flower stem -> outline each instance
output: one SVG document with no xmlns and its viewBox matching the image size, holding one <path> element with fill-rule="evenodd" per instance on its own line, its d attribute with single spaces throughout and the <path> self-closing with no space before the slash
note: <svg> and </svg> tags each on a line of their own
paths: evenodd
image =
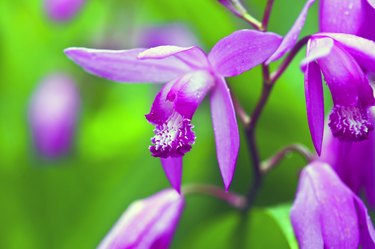
<svg viewBox="0 0 375 249">
<path fill-rule="evenodd" d="M 245 197 L 242 196 L 238 194 L 231 192 L 227 192 L 220 187 L 214 186 L 215 185 L 201 184 L 191 184 L 186 186 L 185 185 L 182 189 L 182 193 L 185 195 L 192 194 L 203 194 L 218 198 L 225 201 L 234 207 L 238 209 L 242 209 L 246 206 L 246 202 Z"/>
<path fill-rule="evenodd" d="M 279 151 L 274 155 L 270 158 L 262 162 L 261 165 L 260 169 L 262 174 L 266 174 L 267 173 L 272 169 L 282 160 L 292 152 L 296 152 L 299 154 L 308 162 L 312 161 L 314 159 L 314 155 L 310 152 L 308 148 L 301 144 L 292 144 L 288 146 L 287 146 Z"/>
<path fill-rule="evenodd" d="M 307 43 L 311 36 L 305 36 L 305 37 L 298 41 L 284 60 L 276 71 L 272 73 L 270 78 L 271 78 L 272 85 L 273 84 L 278 80 L 288 67 L 289 65 L 298 53 L 303 46 Z"/>
<path fill-rule="evenodd" d="M 253 180 L 247 194 L 247 201 L 245 211 L 249 210 L 253 204 L 255 200 L 256 195 L 262 183 L 262 174 L 259 153 L 256 141 L 256 125 L 261 114 L 266 104 L 271 92 L 273 86 L 270 82 L 269 67 L 264 64 L 262 65 L 263 73 L 263 86 L 261 95 L 259 100 L 251 116 L 249 124 L 245 126 L 246 136 L 249 148 L 249 151 L 251 155 L 253 164 Z"/>
<path fill-rule="evenodd" d="M 275 0 L 268 0 L 264 13 L 262 23 L 262 27 L 263 31 L 266 31 L 268 28 L 269 19 L 271 14 L 272 9 L 274 1 Z"/>
<path fill-rule="evenodd" d="M 240 17 L 256 29 L 262 31 L 264 30 L 262 26 L 262 23 L 252 16 L 250 14 L 246 13 L 241 16 Z"/>
</svg>

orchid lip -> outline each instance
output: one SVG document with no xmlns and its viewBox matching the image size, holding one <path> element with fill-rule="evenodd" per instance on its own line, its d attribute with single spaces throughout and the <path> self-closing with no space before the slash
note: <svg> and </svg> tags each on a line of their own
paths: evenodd
<svg viewBox="0 0 375 249">
<path fill-rule="evenodd" d="M 156 125 L 154 130 L 155 136 L 151 140 L 154 145 L 150 146 L 149 148 L 152 154 L 152 156 L 157 157 L 165 158 L 172 157 L 180 157 L 191 150 L 192 146 L 195 141 L 195 135 L 192 130 L 194 126 L 191 124 L 191 120 L 183 117 L 182 115 L 177 112 L 173 112 L 173 113 L 164 123 Z"/>
<path fill-rule="evenodd" d="M 331 129 L 333 135 L 342 141 L 361 141 L 367 139 L 369 132 L 375 128 L 369 118 L 368 112 L 366 108 L 364 108 L 353 106 L 345 106 L 335 105 L 329 118 L 330 118 L 329 125 Z"/>
</svg>

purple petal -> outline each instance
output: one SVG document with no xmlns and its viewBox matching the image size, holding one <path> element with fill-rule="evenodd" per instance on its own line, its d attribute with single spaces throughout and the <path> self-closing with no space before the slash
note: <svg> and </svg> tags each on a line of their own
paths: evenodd
<svg viewBox="0 0 375 249">
<path fill-rule="evenodd" d="M 85 2 L 85 0 L 45 0 L 44 3 L 44 7 L 47 14 L 49 18 L 55 21 L 59 22 L 68 21 L 74 17 L 81 8 Z"/>
<path fill-rule="evenodd" d="M 251 30 L 241 30 L 235 32 L 219 41 L 212 49 L 208 56 L 212 66 L 221 76 L 228 77 L 238 75 L 262 63 L 274 52 L 281 42 L 281 37 L 273 33 L 267 33 Z"/>
<path fill-rule="evenodd" d="M 34 142 L 37 150 L 39 154 L 47 158 L 55 158 L 66 154 L 69 150 L 73 139 L 76 126 L 77 116 L 79 111 L 80 101 L 78 90 L 73 79 L 68 75 L 58 73 L 60 74 L 52 74 L 46 77 L 33 94 L 29 108 L 29 120 Z"/>
<path fill-rule="evenodd" d="M 359 225 L 357 219 L 357 212 L 353 200 L 355 196 L 339 179 L 329 165 L 319 162 L 313 162 L 304 169 L 301 175 L 297 196 L 297 200 L 292 210 L 292 223 L 296 233 L 301 248 L 323 248 L 321 241 L 323 238 L 324 247 L 329 248 L 341 248 L 345 249 L 358 248 L 359 242 Z M 318 241 L 306 241 L 312 237 Z M 316 247 L 307 243 L 319 243 Z M 320 224 L 320 231 L 316 222 Z M 299 234 L 306 235 L 303 237 L 297 235 Z M 321 239 L 318 233 L 321 233 Z"/>
<path fill-rule="evenodd" d="M 180 193 L 181 189 L 182 169 L 182 157 L 171 157 L 167 158 L 161 158 L 161 162 L 166 175 L 172 187 L 179 193 Z"/>
<path fill-rule="evenodd" d="M 119 50 L 105 50 L 81 48 L 69 48 L 65 50 L 65 54 L 77 64 L 90 73 L 101 77 L 115 81 L 122 82 L 166 82 L 178 77 L 187 72 L 191 71 L 190 67 L 181 61 L 173 57 L 157 60 L 139 60 L 137 57 L 140 52 L 145 51 L 145 49 Z"/>
<path fill-rule="evenodd" d="M 305 5 L 296 21 L 288 33 L 287 33 L 282 42 L 276 51 L 266 62 L 266 64 L 270 64 L 270 63 L 279 59 L 280 58 L 292 48 L 297 42 L 298 38 L 306 19 L 307 15 L 309 9 L 315 1 L 316 0 L 308 0 Z"/>
<path fill-rule="evenodd" d="M 364 20 L 364 8 L 365 2 L 361 0 L 320 0 L 320 31 L 325 32 L 333 32 L 342 33 L 357 34 L 360 30 Z"/>
<path fill-rule="evenodd" d="M 367 70 L 371 72 L 375 72 L 375 42 L 373 41 L 349 34 L 323 33 L 320 33 L 313 36 L 316 37 L 329 37 L 335 40 L 357 60 L 359 64 Z"/>
<path fill-rule="evenodd" d="M 323 90 L 321 73 L 319 67 L 316 62 L 310 62 L 307 66 L 305 73 L 305 91 L 306 103 L 308 122 L 313 143 L 316 150 L 319 155 L 321 151 L 324 127 L 324 97 Z"/>
<path fill-rule="evenodd" d="M 335 104 L 350 106 L 351 105 L 358 105 L 358 101 L 363 106 L 367 107 L 373 104 L 372 90 L 365 75 L 360 67 L 356 62 L 356 61 L 346 50 L 342 49 L 338 46 L 333 46 L 329 55 L 330 56 L 322 57 L 317 60 L 332 94 L 332 97 Z"/>
<path fill-rule="evenodd" d="M 330 131 L 327 131 L 324 136 L 324 147 L 322 151 L 321 159 L 330 164 L 340 177 L 343 182 L 356 194 L 360 195 L 362 190 L 365 190 L 365 195 L 368 201 L 371 206 L 375 206 L 375 133 L 371 132 L 368 139 L 358 142 L 343 142 L 333 137 Z M 372 120 L 374 120 L 374 116 L 370 115 Z"/>
<path fill-rule="evenodd" d="M 166 84 L 158 94 L 155 99 L 150 112 L 146 117 L 151 124 L 161 124 L 165 122 L 174 110 L 186 118 L 191 119 L 196 110 L 203 99 L 208 92 L 214 85 L 214 80 L 210 73 L 206 71 L 196 71 L 184 75 Z"/>
<path fill-rule="evenodd" d="M 307 51 L 308 51 L 306 56 L 301 63 L 301 67 L 304 72 L 307 65 L 307 64 L 321 58 L 328 56 L 330 54 L 332 49 L 334 45 L 334 41 L 330 38 L 322 38 L 318 39 L 310 39 L 308 44 L 307 47 Z"/>
<path fill-rule="evenodd" d="M 154 249 L 169 248 L 170 242 L 172 241 L 173 235 L 182 212 L 184 205 L 184 201 L 183 197 L 177 194 L 174 190 L 168 189 L 146 199 L 135 202 L 126 210 L 118 221 L 100 244 L 97 249 L 130 249 L 147 248 Z"/>
<path fill-rule="evenodd" d="M 374 8 L 375 8 L 375 0 L 367 0 L 368 4 L 372 5 L 370 6 Z"/>
<path fill-rule="evenodd" d="M 239 147 L 239 135 L 235 112 L 229 90 L 224 79 L 219 77 L 216 82 L 216 85 L 211 94 L 211 111 L 213 127 L 215 136 L 217 156 L 220 169 L 226 190 L 228 190 L 234 174 Z"/>
<path fill-rule="evenodd" d="M 303 171 L 301 175 L 295 200 L 292 207 L 290 215 L 293 228 L 298 242 L 301 249 L 312 249 L 323 248 L 324 242 L 322 237 L 322 233 L 319 214 L 318 210 L 319 208 L 319 204 L 316 199 L 311 180 L 310 180 L 305 171 Z"/>
<path fill-rule="evenodd" d="M 175 58 L 188 66 L 193 69 L 208 69 L 208 63 L 207 58 L 204 52 L 198 47 L 188 47 L 166 46 L 160 46 L 158 47 L 150 48 L 140 53 L 138 56 L 139 59 L 162 59 L 171 57 Z"/>
<path fill-rule="evenodd" d="M 368 214 L 367 209 L 361 200 L 356 196 L 354 196 L 354 201 L 357 211 L 358 219 L 360 234 L 360 243 L 363 249 L 370 249 L 375 248 L 375 232 L 371 219 Z"/>
</svg>

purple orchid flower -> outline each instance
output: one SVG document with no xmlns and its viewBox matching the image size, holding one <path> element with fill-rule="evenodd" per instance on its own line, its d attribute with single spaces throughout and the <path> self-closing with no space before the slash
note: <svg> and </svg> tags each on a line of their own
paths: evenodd
<svg viewBox="0 0 375 249">
<path fill-rule="evenodd" d="M 322 162 L 316 161 L 304 168 L 301 174 L 295 201 L 291 210 L 291 220 L 295 234 L 301 249 L 318 249 L 329 248 L 354 249 L 360 246 L 364 249 L 371 249 L 375 248 L 375 232 L 366 208 L 362 201 L 342 182 L 329 165 Z"/>
<path fill-rule="evenodd" d="M 86 0 L 45 0 L 44 5 L 44 7 L 48 16 L 50 19 L 58 22 L 62 22 L 67 21 L 73 18 L 81 8 Z"/>
<path fill-rule="evenodd" d="M 126 210 L 118 221 L 100 244 L 97 249 L 167 249 L 170 245 L 185 203 L 184 198 L 171 189 L 166 189 L 146 199 L 135 202 Z"/>
<path fill-rule="evenodd" d="M 333 137 L 331 132 L 324 131 L 324 133 L 322 153 L 320 159 L 332 166 L 332 167 L 340 178 L 352 191 L 358 195 L 363 190 L 370 206 L 375 207 L 375 134 L 373 131 L 367 140 L 354 143 L 341 141 Z M 370 117 L 373 123 L 375 119 L 374 115 L 370 112 Z"/>
<path fill-rule="evenodd" d="M 181 181 L 182 156 L 190 150 L 195 140 L 195 136 L 191 122 L 194 113 L 206 94 L 211 90 L 211 111 L 216 143 L 217 156 L 225 188 L 229 188 L 234 172 L 239 146 L 239 136 L 236 118 L 230 94 L 224 78 L 240 74 L 263 62 L 271 55 L 281 42 L 281 38 L 277 34 L 246 30 L 240 30 L 221 40 L 213 48 L 207 56 L 199 47 L 190 47 L 162 46 L 149 49 L 137 49 L 117 51 L 87 49 L 83 48 L 70 48 L 64 51 L 71 59 L 90 73 L 112 80 L 122 82 L 156 82 L 161 83 L 168 82 L 157 95 L 151 108 L 150 113 L 146 115 L 147 120 L 155 126 L 155 135 L 152 139 L 153 145 L 149 147 L 153 156 L 160 157 L 164 169 L 169 180 L 174 188 L 179 192 Z"/>
<path fill-rule="evenodd" d="M 80 103 L 78 90 L 73 79 L 72 79 L 67 75 L 59 73 L 60 74 L 52 74 L 45 78 L 33 94 L 29 108 L 29 119 L 34 143 L 39 154 L 47 158 L 55 158 L 67 153 L 71 145 L 76 125 L 78 111 Z"/>
<path fill-rule="evenodd" d="M 312 36 L 307 46 L 307 55 L 302 63 L 302 67 L 305 72 L 305 90 L 308 121 L 314 145 L 319 155 L 320 154 L 324 128 L 324 102 L 321 73 L 322 72 L 329 88 L 332 96 L 334 106 L 329 117 L 329 125 L 334 136 L 342 141 L 361 141 L 367 139 L 374 126 L 369 114 L 369 108 L 375 104 L 374 100 L 373 91 L 365 72 L 374 72 L 375 68 L 375 43 L 369 40 L 348 34 L 319 33 Z"/>
<path fill-rule="evenodd" d="M 321 71 L 324 76 L 332 95 L 334 107 L 330 116 L 330 121 L 329 125 L 335 137 L 343 141 L 361 141 L 367 138 L 370 131 L 373 130 L 373 124 L 368 115 L 368 108 L 374 105 L 373 93 L 366 75 L 369 72 L 374 72 L 375 68 L 375 56 L 374 52 L 375 44 L 371 41 L 349 34 L 319 33 L 312 36 L 308 43 L 307 54 L 307 58 L 303 61 L 302 66 L 305 72 L 305 89 L 307 108 L 307 113 L 310 131 L 316 151 L 320 154 L 322 144 L 324 124 L 324 114 L 323 91 L 321 81 Z M 299 34 L 304 24 L 309 9 L 316 0 L 308 0 L 299 16 L 291 29 L 285 37 L 279 47 L 275 52 L 266 62 L 267 64 L 280 58 L 296 44 Z M 364 3 L 365 0 L 351 1 L 337 1 L 333 0 L 331 4 L 348 4 L 346 8 L 351 9 L 360 2 Z M 338 30 L 340 28 L 327 25 L 327 29 Z M 369 0 L 365 3 L 375 7 L 373 0 Z M 340 12 L 339 15 L 345 14 Z"/>
</svg>

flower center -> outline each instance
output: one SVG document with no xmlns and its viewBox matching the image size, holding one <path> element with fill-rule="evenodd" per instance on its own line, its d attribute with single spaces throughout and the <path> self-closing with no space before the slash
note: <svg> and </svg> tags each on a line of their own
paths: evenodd
<svg viewBox="0 0 375 249">
<path fill-rule="evenodd" d="M 154 130 L 155 136 L 151 140 L 154 145 L 150 146 L 149 148 L 152 154 L 152 156 L 165 158 L 170 157 L 181 157 L 186 153 L 191 150 L 192 145 L 195 141 L 195 135 L 192 130 L 193 126 L 191 123 L 190 119 L 184 118 L 180 113 L 174 112 L 168 119 L 167 121 L 160 125 L 156 125 Z"/>
<path fill-rule="evenodd" d="M 369 132 L 375 128 L 369 118 L 368 113 L 366 108 L 362 108 L 353 106 L 343 106 L 335 105 L 329 118 L 329 125 L 334 136 L 343 141 L 360 141 L 365 140 L 368 136 Z"/>
</svg>

